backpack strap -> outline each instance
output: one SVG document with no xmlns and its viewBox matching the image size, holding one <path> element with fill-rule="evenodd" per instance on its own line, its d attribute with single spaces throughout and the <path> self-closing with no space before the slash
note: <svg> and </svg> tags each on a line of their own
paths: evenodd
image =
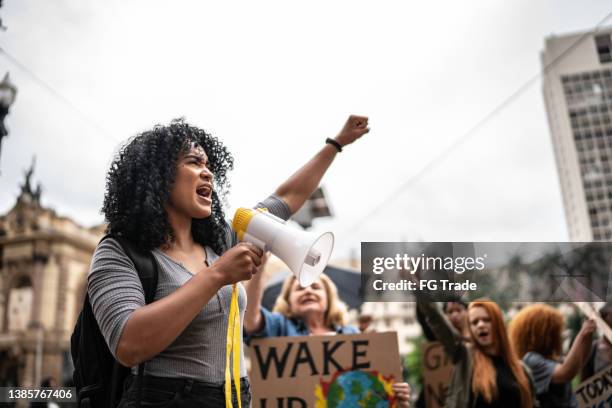
<svg viewBox="0 0 612 408">
<path fill-rule="evenodd" d="M 113 238 L 117 240 L 133 263 L 138 274 L 145 294 L 145 303 L 149 304 L 153 302 L 158 282 L 158 265 L 150 251 L 143 251 L 130 241 L 122 237 L 111 234 L 107 234 L 99 241 L 101 242 L 108 238 Z M 139 408 L 142 392 L 142 381 L 144 374 L 145 362 L 139 364 L 137 382 L 138 392 L 137 405 Z M 115 401 L 115 397 L 120 390 L 111 389 L 111 401 Z M 118 372 L 120 366 L 118 362 L 115 362 L 114 372 Z"/>
<path fill-rule="evenodd" d="M 142 251 L 131 242 L 121 237 L 115 237 L 119 242 L 128 256 L 134 264 L 142 284 L 145 296 L 145 303 L 149 304 L 153 302 L 158 281 L 158 266 L 150 251 Z"/>
</svg>

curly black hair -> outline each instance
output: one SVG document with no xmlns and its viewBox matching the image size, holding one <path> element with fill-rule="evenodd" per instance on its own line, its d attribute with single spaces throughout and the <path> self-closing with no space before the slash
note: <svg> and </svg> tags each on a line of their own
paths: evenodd
<svg viewBox="0 0 612 408">
<path fill-rule="evenodd" d="M 194 146 L 202 147 L 208 156 L 209 168 L 214 175 L 214 187 L 212 195 L 212 214 L 204 219 L 192 219 L 192 233 L 194 241 L 209 246 L 219 255 L 226 250 L 227 234 L 222 203 L 229 189 L 228 173 L 233 167 L 233 157 L 224 145 L 215 137 L 201 129 L 190 125 L 182 119 L 174 119 L 168 126 L 157 125 L 152 130 L 141 133 L 131 138 L 120 150 L 114 159 L 107 175 L 104 203 L 101 211 L 108 222 L 107 233 L 119 236 L 131 241 L 143 250 L 150 250 L 172 242 L 172 231 L 165 208 L 175 177 L 178 160 Z"/>
</svg>

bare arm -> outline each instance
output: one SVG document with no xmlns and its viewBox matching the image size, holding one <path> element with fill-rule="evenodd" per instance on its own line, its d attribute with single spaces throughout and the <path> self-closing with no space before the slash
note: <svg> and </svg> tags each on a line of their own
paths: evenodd
<svg viewBox="0 0 612 408">
<path fill-rule="evenodd" d="M 460 358 L 461 353 L 465 351 L 465 347 L 462 336 L 456 331 L 452 325 L 442 313 L 435 303 L 423 295 L 423 291 L 414 291 L 417 301 L 417 306 L 425 315 L 427 324 L 435 335 L 437 340 L 441 342 L 445 350 L 453 359 Z"/>
<path fill-rule="evenodd" d="M 292 214 L 298 210 L 316 189 L 325 173 L 338 153 L 336 148 L 328 143 L 309 161 L 277 188 L 275 194 L 287 204 Z M 254 333 L 260 331 L 264 324 L 261 314 L 261 302 L 265 280 L 263 271 L 260 267 L 258 272 L 246 285 L 246 289 L 248 302 L 243 324 L 246 333 Z M 350 116 L 335 140 L 342 146 L 349 145 L 369 131 L 367 117 L 355 116 Z"/>
<path fill-rule="evenodd" d="M 264 323 L 261 314 L 261 302 L 263 294 L 263 290 L 265 283 L 264 271 L 266 262 L 269 255 L 265 254 L 262 259 L 262 263 L 258 268 L 257 273 L 253 275 L 250 281 L 246 282 L 247 305 L 244 317 L 243 325 L 245 333 L 250 334 L 259 332 L 263 327 Z"/>
<path fill-rule="evenodd" d="M 327 144 L 310 160 L 276 189 L 275 194 L 284 200 L 288 205 L 293 214 L 297 211 L 317 188 L 323 176 L 333 161 L 338 152 L 336 148 L 330 144 Z M 351 115 L 340 132 L 335 139 L 342 147 L 350 144 L 365 134 L 369 132 L 367 117 Z"/>
<path fill-rule="evenodd" d="M 134 366 L 153 357 L 170 345 L 195 317 L 219 289 L 225 285 L 233 283 L 250 278 L 256 266 L 260 264 L 261 250 L 249 244 L 239 244 L 225 253 L 213 266 L 204 268 L 200 271 L 184 285 L 170 295 L 138 309 L 133 312 L 125 325 L 117 346 L 116 355 L 120 363 L 128 367 Z"/>
<path fill-rule="evenodd" d="M 553 373 L 551 381 L 554 383 L 562 383 L 570 381 L 579 373 L 586 361 L 591 349 L 593 333 L 596 327 L 594 320 L 587 320 L 584 323 L 564 361 L 556 366 Z"/>
<path fill-rule="evenodd" d="M 417 308 L 422 314 L 425 319 L 425 323 L 434 335 L 436 339 L 441 342 L 445 350 L 452 358 L 454 363 L 466 355 L 467 350 L 461 335 L 453 326 L 433 300 L 431 293 L 426 290 L 415 290 L 413 293 L 416 299 L 416 304 Z M 422 272 L 418 271 L 414 274 L 408 274 L 408 279 L 415 283 L 418 289 Z"/>
</svg>

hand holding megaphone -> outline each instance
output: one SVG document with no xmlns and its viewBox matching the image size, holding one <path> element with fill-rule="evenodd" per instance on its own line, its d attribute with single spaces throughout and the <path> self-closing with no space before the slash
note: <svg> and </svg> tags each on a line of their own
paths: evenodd
<svg viewBox="0 0 612 408">
<path fill-rule="evenodd" d="M 257 272 L 257 268 L 262 264 L 263 251 L 257 246 L 247 242 L 242 242 L 225 252 L 212 266 L 212 268 L 221 271 L 222 281 L 223 285 L 233 284 L 240 281 L 249 280 L 253 274 Z"/>
<path fill-rule="evenodd" d="M 327 265 L 333 248 L 334 238 L 332 232 L 326 232 L 320 235 L 299 230 L 288 226 L 285 221 L 261 209 L 256 210 L 244 208 L 239 208 L 234 215 L 232 226 L 240 241 L 252 243 L 263 251 L 269 251 L 284 261 L 294 274 L 301 286 L 309 286 L 317 279 Z"/>
</svg>

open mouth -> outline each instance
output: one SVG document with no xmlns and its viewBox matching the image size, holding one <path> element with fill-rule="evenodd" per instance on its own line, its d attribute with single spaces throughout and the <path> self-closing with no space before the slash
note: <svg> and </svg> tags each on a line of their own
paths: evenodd
<svg viewBox="0 0 612 408">
<path fill-rule="evenodd" d="M 196 190 L 196 194 L 200 197 L 210 200 L 212 194 L 212 190 L 211 186 L 207 185 L 200 185 Z"/>
<path fill-rule="evenodd" d="M 477 334 L 477 337 L 480 339 L 484 340 L 488 338 L 489 334 L 489 332 L 481 332 Z"/>
</svg>

